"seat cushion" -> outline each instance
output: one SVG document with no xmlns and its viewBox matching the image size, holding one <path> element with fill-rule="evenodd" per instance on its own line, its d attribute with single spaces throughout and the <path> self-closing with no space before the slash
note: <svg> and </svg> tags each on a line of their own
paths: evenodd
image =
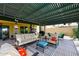
<svg viewBox="0 0 79 59">
<path fill-rule="evenodd" d="M 39 46 L 43 48 L 47 46 L 48 44 L 48 42 L 42 41 L 41 41 L 37 43 L 37 46 Z"/>
<path fill-rule="evenodd" d="M 51 40 L 52 41 L 57 41 L 56 37 L 52 37 Z"/>
</svg>

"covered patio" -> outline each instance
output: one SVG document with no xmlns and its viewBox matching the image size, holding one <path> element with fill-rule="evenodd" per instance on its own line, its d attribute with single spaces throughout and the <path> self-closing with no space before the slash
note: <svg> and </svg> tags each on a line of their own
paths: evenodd
<svg viewBox="0 0 79 59">
<path fill-rule="evenodd" d="M 77 22 L 78 24 L 78 30 L 79 28 L 79 4 L 77 3 L 17 3 L 19 4 L 15 3 L 1 3 L 0 6 L 0 19 L 3 20 L 1 19 L 5 20 L 6 18 L 6 21 L 11 21 L 17 23 L 17 22 L 30 23 L 40 26 L 40 29 L 39 30 L 41 31 L 43 25 L 44 27 L 44 32 L 45 30 L 45 26 L 48 25 L 63 24 Z M 68 40 L 65 38 L 63 38 L 59 39 L 58 37 L 59 42 L 57 47 L 56 49 L 53 45 L 49 46 L 51 45 L 48 45 L 48 48 L 45 48 L 43 53 L 41 50 L 43 49 L 40 48 L 36 49 L 36 44 L 38 40 L 35 40 L 35 42 L 32 42 L 34 38 L 36 39 L 35 37 L 31 36 L 32 37 L 29 42 L 28 38 L 31 37 L 27 35 L 27 36 L 21 34 L 19 37 L 22 37 L 23 35 L 23 38 L 18 38 L 20 39 L 19 41 L 16 37 L 17 42 L 20 42 L 21 39 L 21 43 L 25 42 L 24 45 L 26 47 L 24 47 L 28 52 L 29 56 L 31 56 L 36 52 L 40 53 L 36 56 L 79 56 L 79 53 L 73 41 L 74 40 Z M 14 40 L 6 40 L 4 41 L 0 40 L 0 46 L 5 43 L 8 43 L 12 45 L 13 47 L 16 43 L 16 41 Z M 29 44 L 25 43 L 27 42 L 31 43 Z"/>
</svg>

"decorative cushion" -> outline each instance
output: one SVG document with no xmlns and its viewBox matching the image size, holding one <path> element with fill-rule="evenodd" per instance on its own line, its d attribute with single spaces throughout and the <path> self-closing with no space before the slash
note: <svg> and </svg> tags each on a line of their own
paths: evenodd
<svg viewBox="0 0 79 59">
<path fill-rule="evenodd" d="M 27 54 L 25 49 L 21 47 L 20 48 L 19 46 L 18 51 L 21 56 L 26 56 Z"/>
</svg>

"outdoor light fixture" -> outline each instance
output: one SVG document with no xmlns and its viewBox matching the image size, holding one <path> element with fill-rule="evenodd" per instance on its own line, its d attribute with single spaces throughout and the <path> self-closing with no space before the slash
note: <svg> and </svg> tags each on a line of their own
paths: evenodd
<svg viewBox="0 0 79 59">
<path fill-rule="evenodd" d="M 18 21 L 17 18 L 15 18 L 15 22 L 17 25 Z"/>
<path fill-rule="evenodd" d="M 63 24 L 66 25 L 66 23 Z"/>
</svg>

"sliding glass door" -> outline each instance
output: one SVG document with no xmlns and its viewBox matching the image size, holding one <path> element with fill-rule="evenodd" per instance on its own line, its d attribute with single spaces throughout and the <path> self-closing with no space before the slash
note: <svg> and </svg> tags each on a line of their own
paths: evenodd
<svg viewBox="0 0 79 59">
<path fill-rule="evenodd" d="M 2 39 L 2 26 L 0 24 L 0 39 Z"/>
<path fill-rule="evenodd" d="M 2 38 L 5 39 L 9 38 L 9 26 L 2 26 Z"/>
</svg>

